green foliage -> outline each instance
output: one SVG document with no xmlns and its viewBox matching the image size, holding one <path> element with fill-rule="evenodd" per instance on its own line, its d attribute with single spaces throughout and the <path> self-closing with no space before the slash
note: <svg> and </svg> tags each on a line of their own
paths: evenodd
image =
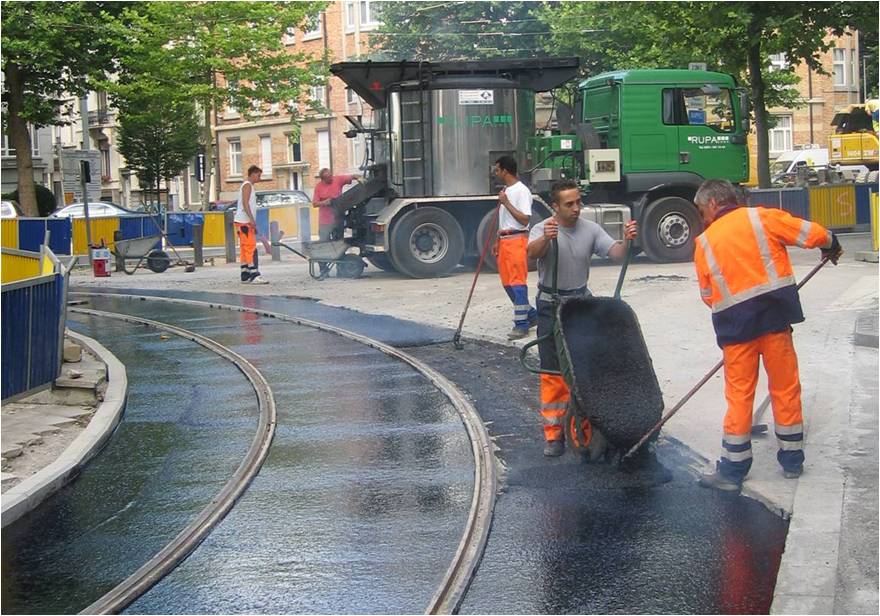
<svg viewBox="0 0 880 616">
<path fill-rule="evenodd" d="M 49 216 L 57 207 L 56 197 L 52 191 L 46 187 L 41 185 L 35 185 L 38 212 L 38 216 L 43 217 Z M 9 193 L 2 194 L 2 199 L 18 203 L 19 199 L 18 189 Z"/>
<path fill-rule="evenodd" d="M 89 89 L 90 80 L 102 76 L 104 71 L 113 69 L 113 33 L 104 26 L 113 14 L 119 14 L 121 2 L 13 2 L 3 1 L 2 6 L 2 29 L 3 41 L 2 68 L 5 76 L 3 98 L 26 121 L 38 127 L 57 123 L 58 108 L 68 96 L 80 96 Z M 11 70 L 17 71 L 22 87 L 17 91 L 9 90 Z M 11 96 L 16 98 L 15 104 L 8 100 Z"/>
<path fill-rule="evenodd" d="M 168 102 L 158 97 L 141 97 L 140 99 L 127 101 L 127 111 L 119 114 L 120 124 L 118 146 L 119 151 L 125 158 L 129 167 L 135 170 L 142 184 L 146 186 L 154 185 L 161 179 L 169 180 L 184 169 L 197 152 L 199 145 L 199 128 L 194 103 Z"/>
<path fill-rule="evenodd" d="M 374 51 L 370 58 L 378 60 L 421 60 L 478 59 L 500 57 L 526 58 L 547 55 L 541 47 L 541 40 L 547 36 L 548 28 L 532 14 L 541 7 L 539 3 L 518 1 L 460 2 L 381 2 L 378 17 L 384 26 L 369 37 Z"/>
<path fill-rule="evenodd" d="M 120 44 L 117 49 L 120 65 L 119 79 L 105 84 L 118 107 L 123 108 L 128 100 L 144 95 L 163 97 L 167 100 L 195 101 L 204 109 L 219 110 L 226 106 L 233 107 L 249 118 L 255 106 L 274 103 L 287 105 L 300 98 L 304 88 L 323 82 L 326 69 L 324 58 L 313 58 L 304 53 L 292 53 L 284 45 L 282 39 L 288 28 L 308 29 L 327 2 L 219 2 L 151 2 L 132 6 L 116 24 Z"/>
</svg>

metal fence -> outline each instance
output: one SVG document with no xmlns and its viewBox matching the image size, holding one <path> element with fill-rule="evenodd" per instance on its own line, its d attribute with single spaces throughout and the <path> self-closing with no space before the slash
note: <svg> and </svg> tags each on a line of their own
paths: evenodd
<svg viewBox="0 0 880 616">
<path fill-rule="evenodd" d="M 63 338 L 65 325 L 67 290 L 69 271 L 48 249 L 44 249 L 43 257 L 51 261 L 52 273 L 37 276 L 2 285 L 2 295 L 0 329 L 2 333 L 2 379 L 0 397 L 4 402 L 27 394 L 50 385 L 59 375 L 63 352 Z"/>
</svg>

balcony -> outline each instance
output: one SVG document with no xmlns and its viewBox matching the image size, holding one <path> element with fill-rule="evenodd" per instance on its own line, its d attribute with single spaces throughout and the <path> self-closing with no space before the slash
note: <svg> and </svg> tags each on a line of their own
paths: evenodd
<svg viewBox="0 0 880 616">
<path fill-rule="evenodd" d="M 89 120 L 89 126 L 94 127 L 112 125 L 112 119 L 115 114 L 111 113 L 107 108 L 88 112 Z"/>
</svg>

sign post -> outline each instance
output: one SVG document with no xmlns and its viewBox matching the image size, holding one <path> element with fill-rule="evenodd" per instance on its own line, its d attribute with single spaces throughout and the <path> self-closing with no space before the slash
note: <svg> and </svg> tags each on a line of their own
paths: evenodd
<svg viewBox="0 0 880 616">
<path fill-rule="evenodd" d="M 93 266 L 92 257 L 92 243 L 87 186 L 91 182 L 90 166 L 89 161 L 85 160 L 80 160 L 80 175 L 83 197 L 83 207 L 86 230 L 87 248 L 88 257 L 90 266 Z"/>
</svg>

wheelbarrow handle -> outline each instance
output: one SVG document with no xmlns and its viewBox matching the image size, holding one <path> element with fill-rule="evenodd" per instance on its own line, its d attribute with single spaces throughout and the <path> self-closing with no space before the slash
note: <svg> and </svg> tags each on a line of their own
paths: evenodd
<svg viewBox="0 0 880 616">
<path fill-rule="evenodd" d="M 553 334 L 552 332 L 535 339 L 523 346 L 520 352 L 520 360 L 525 369 L 534 374 L 541 374 L 561 376 L 561 371 L 557 370 L 552 370 L 537 368 L 529 364 L 527 360 L 528 351 L 531 347 L 535 346 L 548 339 L 552 338 Z"/>
</svg>

